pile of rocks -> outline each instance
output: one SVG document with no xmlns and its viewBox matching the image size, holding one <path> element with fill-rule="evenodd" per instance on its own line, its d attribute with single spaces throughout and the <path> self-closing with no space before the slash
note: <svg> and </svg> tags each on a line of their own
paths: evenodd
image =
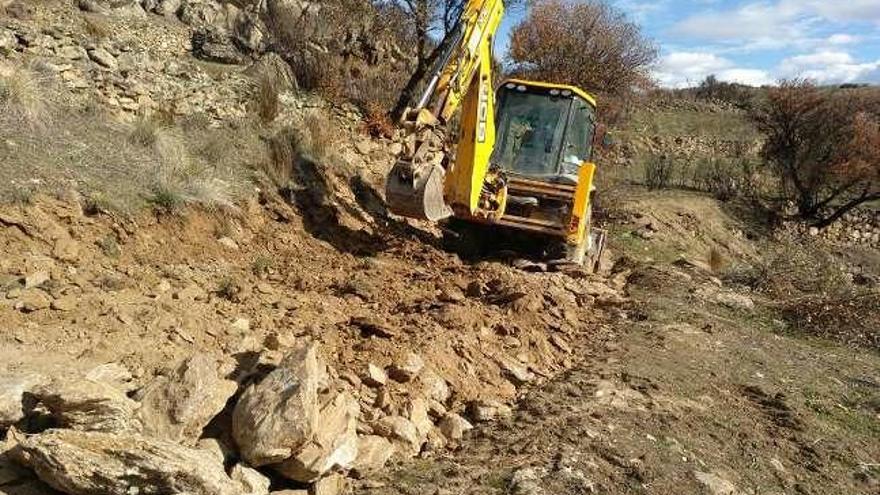
<svg viewBox="0 0 880 495">
<path fill-rule="evenodd" d="M 295 33 L 307 48 L 321 54 L 344 54 L 370 65 L 395 62 L 406 57 L 383 37 L 372 35 L 374 15 L 347 15 L 344 21 L 328 22 L 330 3 L 318 5 L 300 0 L 248 0 L 235 2 L 219 0 L 82 0 L 71 2 L 48 2 L 35 5 L 15 0 L 17 15 L 0 17 L 0 58 L 22 58 L 39 62 L 40 69 L 55 73 L 68 89 L 93 96 L 123 116 L 158 110 L 184 116 L 202 112 L 217 120 L 234 120 L 245 116 L 254 84 L 247 67 L 267 57 L 279 58 L 276 52 L 286 52 L 269 41 L 284 38 L 286 32 Z M 363 2 L 365 13 L 371 12 L 368 2 Z"/>
<path fill-rule="evenodd" d="M 382 467 L 393 456 L 407 457 L 460 440 L 472 424 L 446 408 L 450 395 L 446 382 L 426 366 L 419 355 L 409 353 L 385 369 L 370 364 L 361 376 L 340 376 L 324 362 L 318 344 L 303 341 L 285 352 L 268 350 L 248 364 L 199 352 L 140 388 L 134 387 L 131 374 L 116 362 L 85 372 L 56 376 L 30 371 L 7 374 L 0 381 L 0 431 L 6 431 L 6 445 L 0 452 L 0 471 L 8 471 L 4 457 L 32 471 L 42 482 L 64 493 L 128 494 L 132 493 L 269 494 L 270 487 L 308 490 L 323 494 L 336 493 L 345 486 L 345 473 L 359 476 Z M 387 385 L 392 381 L 409 383 L 416 391 L 404 402 L 390 400 Z M 2 486 L 27 481 L 29 473 L 0 480 Z M 493 415 L 487 404 L 474 409 L 480 419 L 490 419 Z"/>
<path fill-rule="evenodd" d="M 789 227 L 797 232 L 824 239 L 839 244 L 851 246 L 866 246 L 880 248 L 880 212 L 866 208 L 854 210 L 845 214 L 836 222 L 823 229 L 808 226 L 801 223 L 793 223 Z"/>
</svg>

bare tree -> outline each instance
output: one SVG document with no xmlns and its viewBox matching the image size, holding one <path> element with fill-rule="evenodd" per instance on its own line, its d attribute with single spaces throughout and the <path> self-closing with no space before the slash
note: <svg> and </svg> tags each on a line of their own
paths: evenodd
<svg viewBox="0 0 880 495">
<path fill-rule="evenodd" d="M 632 87 L 649 82 L 649 67 L 659 56 L 656 47 L 643 35 L 639 26 L 627 19 L 625 15 L 602 0 L 568 1 L 564 0 L 537 0 L 524 20 L 514 28 L 511 37 L 509 57 L 514 73 L 529 78 L 576 85 L 593 92 L 618 96 L 629 92 Z"/>
<path fill-rule="evenodd" d="M 794 202 L 797 207 L 799 216 L 822 228 L 832 223 L 857 206 L 880 198 L 880 118 L 880 98 L 876 93 L 817 88 L 810 81 L 782 81 L 779 87 L 769 89 L 765 101 L 752 112 L 751 117 L 766 138 L 762 153 L 779 181 L 783 197 Z"/>
</svg>

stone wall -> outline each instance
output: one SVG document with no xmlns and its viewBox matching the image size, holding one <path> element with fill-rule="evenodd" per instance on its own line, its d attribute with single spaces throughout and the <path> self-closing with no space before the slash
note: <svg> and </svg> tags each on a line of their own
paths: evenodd
<svg viewBox="0 0 880 495">
<path fill-rule="evenodd" d="M 797 227 L 798 230 L 811 236 L 818 237 L 836 243 L 853 246 L 864 246 L 876 248 L 880 248 L 880 210 L 865 208 L 846 213 L 843 218 L 831 225 L 821 230 L 817 228 L 804 225 Z"/>
</svg>

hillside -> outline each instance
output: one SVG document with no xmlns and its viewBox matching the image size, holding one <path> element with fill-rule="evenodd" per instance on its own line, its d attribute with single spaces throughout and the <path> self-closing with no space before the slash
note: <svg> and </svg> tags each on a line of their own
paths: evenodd
<svg viewBox="0 0 880 495">
<path fill-rule="evenodd" d="M 536 253 L 504 250 L 473 258 L 448 250 L 441 227 L 391 216 L 382 197 L 385 175 L 402 146 L 400 133 L 370 111 L 376 80 L 387 68 L 412 63 L 406 51 L 373 34 L 384 28 L 367 14 L 323 31 L 314 21 L 328 12 L 302 2 L 0 0 L 0 175 L 0 350 L 0 495 L 157 493 L 283 495 L 446 493 L 576 494 L 585 493 L 874 493 L 880 485 L 880 354 L 878 299 L 880 224 L 867 210 L 816 236 L 799 225 L 778 223 L 738 195 L 720 201 L 699 174 L 709 162 L 757 158 L 758 136 L 738 109 L 712 103 L 676 100 L 644 105 L 613 136 L 601 164 L 596 219 L 609 233 L 610 244 L 598 273 L 548 262 Z M 290 65 L 268 43 L 279 6 L 296 9 L 318 43 L 305 47 L 363 99 L 303 90 L 304 66 Z M 645 166 L 673 154 L 678 180 L 655 190 L 644 187 Z"/>
</svg>

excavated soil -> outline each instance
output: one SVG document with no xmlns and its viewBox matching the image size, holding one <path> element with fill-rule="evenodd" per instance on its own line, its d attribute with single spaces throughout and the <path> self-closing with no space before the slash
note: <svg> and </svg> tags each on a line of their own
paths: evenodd
<svg viewBox="0 0 880 495">
<path fill-rule="evenodd" d="M 354 492 L 380 495 L 417 494 L 669 494 L 878 494 L 880 479 L 877 463 L 880 452 L 880 356 L 827 341 L 808 340 L 790 330 L 771 308 L 773 302 L 755 297 L 753 307 L 701 267 L 684 263 L 638 263 L 628 273 L 626 291 L 631 300 L 608 326 L 612 340 L 581 355 L 572 369 L 526 394 L 512 418 L 473 430 L 460 450 L 440 458 L 404 464 L 379 479 L 362 482 Z"/>
<path fill-rule="evenodd" d="M 571 365 L 573 356 L 596 333 L 605 312 L 600 306 L 619 304 L 621 298 L 600 279 L 581 273 L 530 273 L 496 261 L 465 264 L 455 255 L 436 248 L 437 237 L 394 220 L 356 227 L 351 215 L 343 225 L 337 203 L 316 205 L 309 194 L 291 201 L 309 209 L 306 214 L 271 194 L 234 212 L 189 212 L 185 215 L 145 214 L 129 221 L 84 213 L 76 202 L 41 197 L 33 206 L 4 208 L 0 214 L 0 233 L 2 286 L 0 347 L 7 358 L 2 360 L 4 369 L 31 366 L 36 355 L 40 362 L 123 363 L 141 384 L 176 361 L 200 349 L 246 359 L 276 360 L 284 349 L 303 339 L 318 339 L 335 370 L 352 382 L 364 374 L 368 362 L 384 367 L 411 351 L 421 354 L 428 366 L 449 382 L 455 405 L 478 399 L 513 400 L 519 386 L 544 380 Z"/>
</svg>

